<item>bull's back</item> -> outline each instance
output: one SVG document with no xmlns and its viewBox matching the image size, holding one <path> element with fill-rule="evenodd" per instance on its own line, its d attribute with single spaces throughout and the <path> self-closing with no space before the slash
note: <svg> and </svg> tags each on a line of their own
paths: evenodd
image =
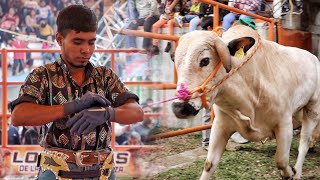
<svg viewBox="0 0 320 180">
<path fill-rule="evenodd" d="M 299 108 L 305 104 L 314 96 L 320 94 L 320 65 L 319 61 L 316 56 L 307 51 L 298 48 L 290 47 L 283 46 L 273 42 L 269 41 L 265 41 L 265 43 L 261 49 L 266 52 L 265 54 L 266 58 L 262 58 L 261 64 L 259 66 L 260 71 L 263 73 L 262 75 L 268 85 L 267 87 L 274 85 L 273 89 L 275 90 L 278 95 L 281 95 L 282 102 L 288 101 L 287 103 L 292 105 L 294 109 Z"/>
</svg>

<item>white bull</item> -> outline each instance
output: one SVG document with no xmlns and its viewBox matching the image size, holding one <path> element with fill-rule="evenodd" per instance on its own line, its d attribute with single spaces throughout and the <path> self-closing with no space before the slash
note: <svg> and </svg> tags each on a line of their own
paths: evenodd
<svg viewBox="0 0 320 180">
<path fill-rule="evenodd" d="M 212 87 L 234 69 L 241 65 L 244 60 L 249 59 L 242 67 L 220 85 L 206 94 L 208 103 L 214 104 L 215 118 L 212 126 L 208 153 L 201 179 L 209 179 L 215 170 L 224 151 L 228 140 L 233 133 L 237 131 L 245 138 L 251 141 L 260 141 L 266 138 L 276 138 L 277 145 L 275 157 L 276 165 L 280 171 L 283 178 L 301 179 L 302 173 L 302 166 L 309 147 L 318 139 L 320 131 L 320 64 L 317 58 L 309 52 L 296 48 L 283 46 L 271 41 L 261 39 L 255 31 L 246 26 L 240 25 L 231 28 L 220 38 L 215 33 L 208 31 L 194 31 L 181 37 L 175 55 L 175 61 L 178 77 L 178 84 L 185 84 L 189 90 L 200 86 L 207 78 L 221 60 L 222 65 L 213 79 L 209 81 L 206 91 Z M 201 93 L 195 92 L 190 99 L 174 101 L 172 105 L 173 111 L 178 118 L 186 118 L 196 115 L 201 108 Z M 298 157 L 294 168 L 289 167 L 289 155 L 293 134 L 293 119 L 300 121 L 302 125 Z M 244 46 L 245 56 L 241 58 L 234 57 L 235 51 Z M 250 54 L 254 55 L 248 59 Z M 258 42 L 260 38 L 260 46 Z"/>
</svg>

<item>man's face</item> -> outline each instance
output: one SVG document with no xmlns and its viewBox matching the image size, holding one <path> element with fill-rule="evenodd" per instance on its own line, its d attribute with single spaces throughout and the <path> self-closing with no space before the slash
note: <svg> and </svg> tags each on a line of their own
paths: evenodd
<svg viewBox="0 0 320 180">
<path fill-rule="evenodd" d="M 70 30 L 64 37 L 59 33 L 57 33 L 56 37 L 57 41 L 61 48 L 61 55 L 64 61 L 67 65 L 70 70 L 75 69 L 84 68 L 87 64 L 95 49 L 96 32 L 77 32 L 73 30 Z"/>
<path fill-rule="evenodd" d="M 131 145 L 140 145 L 140 143 L 139 139 L 138 139 L 134 137 L 132 135 L 130 139 L 129 137 L 128 144 Z"/>
</svg>

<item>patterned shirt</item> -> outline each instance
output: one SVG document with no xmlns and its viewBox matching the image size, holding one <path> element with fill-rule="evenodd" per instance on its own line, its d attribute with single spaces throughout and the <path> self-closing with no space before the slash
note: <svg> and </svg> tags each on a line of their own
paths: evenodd
<svg viewBox="0 0 320 180">
<path fill-rule="evenodd" d="M 31 72 L 24 83 L 21 87 L 19 96 L 11 105 L 12 109 L 18 104 L 25 102 L 34 103 L 44 105 L 57 105 L 69 102 L 80 97 L 89 91 L 99 94 L 107 98 L 113 105 L 118 104 L 115 100 L 119 94 L 123 94 L 130 93 L 114 72 L 112 70 L 105 67 L 95 67 L 89 62 L 85 69 L 86 74 L 84 83 L 81 87 L 76 84 L 63 60 L 59 59 L 57 61 L 37 68 Z M 47 124 L 42 126 L 40 134 L 40 145 L 43 147 L 57 147 L 72 150 L 88 150 L 103 149 L 110 146 L 112 132 L 111 123 L 108 122 L 98 127 L 87 135 L 70 135 L 70 128 L 66 128 L 66 121 L 72 116 L 69 116 Z"/>
<path fill-rule="evenodd" d="M 246 11 L 246 12 L 251 11 L 256 11 L 260 9 L 261 1 L 262 0 L 235 0 L 234 4 L 232 5 L 236 8 Z"/>
</svg>

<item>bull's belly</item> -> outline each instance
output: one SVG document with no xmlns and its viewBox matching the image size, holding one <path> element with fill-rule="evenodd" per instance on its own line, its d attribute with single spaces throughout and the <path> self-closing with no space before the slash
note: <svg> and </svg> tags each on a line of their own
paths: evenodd
<svg viewBox="0 0 320 180">
<path fill-rule="evenodd" d="M 268 128 L 268 125 L 266 124 L 261 124 L 254 126 L 248 121 L 244 122 L 241 122 L 243 123 L 237 125 L 236 130 L 237 131 L 241 134 L 241 136 L 250 141 L 255 141 L 257 142 L 265 140 L 267 138 L 273 139 L 274 137 L 274 132 L 272 129 Z"/>
<path fill-rule="evenodd" d="M 250 141 L 259 142 L 265 140 L 267 138 L 272 139 L 274 138 L 274 134 L 273 131 L 264 129 L 256 129 L 254 130 L 249 127 L 249 129 L 245 128 L 247 129 L 239 128 L 237 131 L 246 139 Z"/>
</svg>

